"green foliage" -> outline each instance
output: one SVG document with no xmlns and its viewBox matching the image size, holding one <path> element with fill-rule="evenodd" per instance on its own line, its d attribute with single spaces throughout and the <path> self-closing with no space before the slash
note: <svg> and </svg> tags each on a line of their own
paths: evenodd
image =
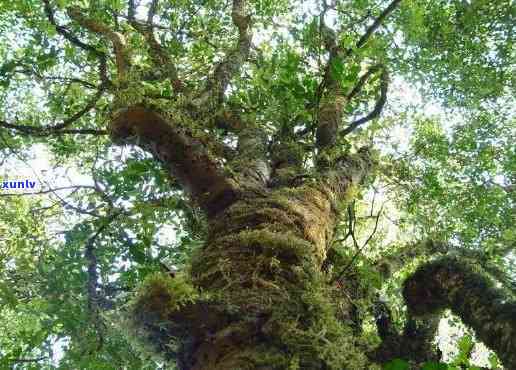
<svg viewBox="0 0 516 370">
<path fill-rule="evenodd" d="M 438 363 L 428 362 L 430 363 L 425 363 L 422 369 L 423 370 L 447 370 L 451 368 L 447 365 L 443 363 Z"/>
<path fill-rule="evenodd" d="M 411 367 L 409 365 L 406 361 L 399 359 L 395 359 L 385 364 L 383 368 L 385 370 L 407 370 Z"/>
<path fill-rule="evenodd" d="M 514 89 L 515 80 L 510 68 L 514 60 L 514 34 L 511 30 L 515 20 L 515 6 L 513 1 L 508 0 L 486 1 L 438 1 L 416 0 L 402 3 L 398 19 L 399 26 L 408 47 L 391 49 L 400 62 L 400 67 L 425 84 L 425 89 L 428 93 L 441 97 L 444 104 L 468 106 L 479 104 L 487 99 L 494 99 Z"/>
<path fill-rule="evenodd" d="M 458 342 L 458 346 L 459 352 L 451 364 L 459 366 L 463 365 L 467 366 L 471 364 L 469 361 L 473 350 L 474 344 L 473 338 L 469 335 L 463 335 Z"/>
<path fill-rule="evenodd" d="M 514 160 L 514 118 L 501 107 L 499 113 L 495 115 L 486 111 L 470 114 L 466 122 L 461 123 L 450 129 L 451 133 L 445 133 L 442 121 L 425 119 L 416 121 L 414 136 L 407 159 L 400 163 L 398 177 L 407 191 L 406 208 L 425 234 L 438 239 L 451 239 L 463 246 L 481 246 L 488 251 L 499 249 L 514 242 L 511 235 L 514 201 L 512 194 L 512 168 Z"/>
</svg>

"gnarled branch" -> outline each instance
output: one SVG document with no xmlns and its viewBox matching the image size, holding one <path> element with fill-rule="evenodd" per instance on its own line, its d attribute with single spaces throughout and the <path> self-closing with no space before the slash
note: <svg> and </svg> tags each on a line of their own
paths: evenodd
<svg viewBox="0 0 516 370">
<path fill-rule="evenodd" d="M 213 73 L 209 78 L 206 88 L 198 100 L 198 104 L 202 104 L 211 97 L 216 99 L 216 103 L 221 104 L 224 99 L 224 94 L 230 81 L 240 70 L 242 66 L 249 57 L 252 39 L 251 26 L 251 18 L 246 9 L 248 5 L 246 0 L 233 0 L 232 7 L 232 11 L 231 15 L 233 23 L 238 30 L 238 40 L 233 51 L 229 52 L 223 60 L 217 64 Z"/>
<path fill-rule="evenodd" d="M 154 63 L 157 68 L 163 68 L 167 76 L 170 80 L 174 89 L 174 91 L 179 92 L 183 91 L 185 86 L 181 80 L 180 80 L 177 68 L 170 57 L 156 38 L 154 34 L 152 22 L 156 12 L 158 4 L 158 1 L 154 0 L 151 4 L 148 14 L 147 23 L 142 23 L 135 19 L 135 5 L 134 0 L 129 0 L 128 11 L 128 18 L 130 23 L 136 31 L 138 31 L 145 39 L 149 47 L 149 53 Z"/>
<path fill-rule="evenodd" d="M 112 43 L 114 49 L 118 75 L 120 81 L 124 81 L 127 75 L 130 64 L 129 54 L 126 46 L 126 42 L 124 37 L 121 33 L 113 31 L 110 27 L 96 20 L 89 19 L 83 15 L 83 11 L 76 7 L 72 8 L 68 8 L 68 14 L 71 18 L 90 31 L 102 35 Z"/>
<path fill-rule="evenodd" d="M 478 270 L 471 267 L 460 259 L 452 257 L 445 257 L 423 265 L 404 282 L 403 295 L 411 314 L 422 317 L 433 314 L 447 308 L 462 319 L 465 324 L 474 330 L 476 335 L 483 343 L 494 351 L 502 361 L 505 367 L 511 369 L 516 368 L 516 309 L 516 303 L 508 293 L 494 286 L 493 282 Z"/>
<path fill-rule="evenodd" d="M 437 333 L 438 326 L 440 319 L 440 315 L 435 315 L 424 320 L 420 320 L 410 316 L 407 319 L 403 331 L 399 334 L 394 326 L 391 311 L 385 302 L 378 300 L 375 305 L 374 310 L 374 316 L 379 335 L 382 340 L 381 345 L 368 355 L 374 362 L 384 363 L 395 358 L 401 358 L 412 361 L 416 366 L 428 361 L 439 361 L 441 357 L 439 349 L 434 345 L 433 341 Z"/>
<path fill-rule="evenodd" d="M 259 188 L 265 186 L 270 179 L 271 171 L 270 165 L 267 156 L 267 137 L 260 128 L 249 127 L 238 132 L 238 157 L 234 162 L 234 168 L 247 185 L 253 184 Z"/>
<path fill-rule="evenodd" d="M 323 18 L 321 21 L 321 32 L 323 36 L 326 49 L 329 53 L 329 58 L 325 69 L 323 78 L 317 90 L 317 99 L 319 108 L 318 117 L 318 125 L 316 133 L 317 145 L 320 148 L 331 147 L 336 141 L 339 125 L 342 119 L 342 112 L 344 108 L 349 101 L 356 93 L 356 88 L 353 89 L 348 96 L 345 96 L 339 81 L 336 79 L 332 70 L 333 66 L 340 61 L 341 63 L 353 53 L 353 48 L 344 49 L 338 45 L 337 34 L 325 25 Z M 381 95 L 373 111 L 365 117 L 354 122 L 345 129 L 344 135 L 352 131 L 360 125 L 378 116 L 381 112 L 386 100 L 387 86 L 387 75 L 384 68 L 382 76 Z M 394 0 L 374 21 L 372 25 L 367 29 L 365 33 L 358 41 L 355 47 L 357 49 L 363 47 L 371 36 L 380 26 L 384 21 L 398 6 L 401 0 Z M 359 80 L 358 88 L 361 88 Z"/>
</svg>

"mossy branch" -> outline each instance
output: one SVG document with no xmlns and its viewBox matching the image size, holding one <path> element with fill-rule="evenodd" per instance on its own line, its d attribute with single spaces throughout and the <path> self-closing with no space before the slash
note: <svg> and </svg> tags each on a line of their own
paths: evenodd
<svg viewBox="0 0 516 370">
<path fill-rule="evenodd" d="M 402 358 L 412 361 L 414 366 L 418 366 L 427 361 L 435 361 L 437 362 L 441 360 L 441 354 L 437 346 L 433 343 L 436 335 L 440 319 L 440 315 L 434 315 L 423 320 L 412 317 L 408 317 L 403 330 L 400 334 L 394 326 L 391 311 L 386 303 L 380 300 L 375 303 L 374 310 L 374 316 L 379 335 L 382 340 L 381 345 L 368 355 L 374 361 L 380 363 L 384 363 L 396 358 Z"/>
<path fill-rule="evenodd" d="M 328 62 L 326 65 L 323 78 L 316 92 L 318 109 L 317 146 L 321 148 L 331 147 L 335 144 L 340 123 L 341 123 L 343 110 L 348 102 L 353 97 L 355 89 L 360 89 L 365 82 L 363 78 L 360 79 L 358 84 L 347 96 L 341 86 L 340 82 L 334 72 L 333 66 L 338 63 L 344 63 L 346 59 L 352 55 L 354 50 L 362 48 L 370 38 L 389 16 L 393 12 L 395 11 L 401 2 L 401 0 L 394 0 L 387 7 L 374 21 L 358 41 L 353 48 L 344 49 L 339 45 L 338 34 L 324 24 L 324 19 L 325 11 L 321 18 L 321 32 L 325 48 L 329 54 Z M 388 80 L 386 69 L 382 67 L 381 82 L 381 94 L 372 112 L 360 119 L 350 124 L 345 130 L 344 135 L 352 131 L 358 126 L 375 118 L 379 115 L 386 101 Z M 366 79 L 378 66 L 373 66 L 371 70 L 366 73 Z"/>
<path fill-rule="evenodd" d="M 345 156 L 334 159 L 330 159 L 320 156 L 317 164 L 321 173 L 323 174 L 324 180 L 329 187 L 331 195 L 330 199 L 337 205 L 339 203 L 348 203 L 353 197 L 358 187 L 371 171 L 374 164 L 370 150 L 365 146 L 353 154 L 349 154 Z"/>
<path fill-rule="evenodd" d="M 166 120 L 163 116 L 152 110 L 137 106 L 119 110 L 115 116 L 110 127 L 112 138 L 116 141 L 123 143 L 130 141 L 150 152 L 160 161 L 171 176 L 175 178 L 192 197 L 195 202 L 209 215 L 213 215 L 224 209 L 237 199 L 237 187 L 230 177 L 224 172 L 222 167 L 212 156 L 207 148 L 200 139 L 195 137 L 193 133 L 189 130 Z"/>
<path fill-rule="evenodd" d="M 448 308 L 455 314 L 461 318 L 463 322 L 474 330 L 477 336 L 483 343 L 496 352 L 506 368 L 511 369 L 516 368 L 516 303 L 508 293 L 494 286 L 493 282 L 480 271 L 466 264 L 460 259 L 452 257 L 444 257 L 422 266 L 404 282 L 403 294 L 410 313 L 416 316 L 424 317 Z"/>
<path fill-rule="evenodd" d="M 224 99 L 224 94 L 230 81 L 241 69 L 243 65 L 248 59 L 250 52 L 252 39 L 251 24 L 251 18 L 247 11 L 248 4 L 246 0 L 233 0 L 232 5 L 231 17 L 234 24 L 238 31 L 238 39 L 232 51 L 228 52 L 223 60 L 215 66 L 213 74 L 209 77 L 206 89 L 202 92 L 200 97 L 196 100 L 196 104 L 200 106 L 206 103 L 206 99 L 214 99 L 215 105 L 220 105 Z M 212 108 L 214 106 L 208 105 Z"/>
<path fill-rule="evenodd" d="M 181 369 L 189 369 L 194 361 L 190 356 L 203 342 L 208 341 L 211 333 L 229 324 L 230 316 L 221 310 L 219 305 L 207 297 L 202 296 L 192 285 L 190 281 L 184 273 L 180 273 L 173 278 L 167 274 L 157 273 L 148 276 L 139 289 L 137 294 L 127 306 L 125 318 L 128 338 L 135 342 L 134 346 L 147 355 L 151 355 L 167 361 L 176 361 Z"/>
<path fill-rule="evenodd" d="M 158 41 L 155 36 L 153 29 L 152 21 L 158 5 L 158 1 L 153 1 L 149 11 L 147 23 L 142 23 L 135 19 L 135 14 L 136 8 L 134 0 L 129 0 L 128 4 L 128 15 L 129 21 L 133 28 L 142 35 L 148 45 L 150 56 L 156 68 L 163 69 L 170 80 L 175 92 L 182 92 L 185 88 L 183 81 L 179 78 L 179 74 L 176 65 Z"/>
</svg>

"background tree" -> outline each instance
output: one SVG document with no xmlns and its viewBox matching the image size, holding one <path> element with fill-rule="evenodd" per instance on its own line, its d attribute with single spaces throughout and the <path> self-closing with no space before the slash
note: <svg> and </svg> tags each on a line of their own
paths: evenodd
<svg viewBox="0 0 516 370">
<path fill-rule="evenodd" d="M 437 1 L 423 0 L 306 2 L 278 1 L 215 1 L 23 0 L 0 4 L 0 100 L 0 143 L 3 180 L 21 177 L 23 162 L 41 186 L 25 195 L 4 189 L 0 194 L 0 296 L 1 306 L 0 364 L 16 368 L 85 368 L 276 369 L 457 368 L 469 365 L 474 343 L 469 335 L 460 340 L 458 356 L 446 366 L 434 341 L 441 316 L 449 309 L 491 350 L 490 367 L 516 368 L 516 319 L 514 255 L 514 183 L 515 179 L 514 44 L 515 7 L 513 1 Z M 49 166 L 46 177 L 33 167 Z"/>
</svg>

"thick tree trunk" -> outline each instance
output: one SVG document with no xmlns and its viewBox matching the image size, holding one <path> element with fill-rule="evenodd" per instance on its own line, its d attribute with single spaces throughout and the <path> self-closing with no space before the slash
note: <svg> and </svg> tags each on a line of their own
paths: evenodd
<svg viewBox="0 0 516 370">
<path fill-rule="evenodd" d="M 300 173 L 299 160 L 274 159 L 272 170 L 265 154 L 264 140 L 249 127 L 239 131 L 239 149 L 242 156 L 230 162 L 239 172 L 228 171 L 224 164 L 214 159 L 202 137 L 154 111 L 140 106 L 118 111 L 111 128 L 114 139 L 125 141 L 131 138 L 154 155 L 191 196 L 193 200 L 209 217 L 209 234 L 206 243 L 193 257 L 188 270 L 172 279 L 168 276 L 150 276 L 130 306 L 129 325 L 135 336 L 145 339 L 153 351 L 176 361 L 181 369 L 358 369 L 371 368 L 366 352 L 375 361 L 383 362 L 392 357 L 406 357 L 417 362 L 438 357 L 431 343 L 438 317 L 431 315 L 431 320 L 411 321 L 403 333 L 382 331 L 382 319 L 377 322 L 384 343 L 371 355 L 371 349 L 361 345 L 353 309 L 336 286 L 329 284 L 321 269 L 340 211 L 353 196 L 370 167 L 369 153 L 365 151 L 338 159 L 322 155 L 317 161 L 317 170 L 310 176 Z M 405 298 L 413 316 L 436 305 L 440 308 L 449 307 L 477 331 L 477 335 L 497 352 L 506 365 L 513 366 L 514 304 L 503 301 L 506 297 L 488 286 L 482 277 L 447 259 L 447 263 L 431 264 L 419 270 L 405 285 Z M 485 305 L 481 299 L 484 294 L 497 304 Z M 493 324 L 482 322 L 487 317 Z"/>
<path fill-rule="evenodd" d="M 201 343 L 191 354 L 191 368 L 196 369 L 287 368 L 297 363 L 302 368 L 323 368 L 332 362 L 342 366 L 364 360 L 348 349 L 356 344 L 351 342 L 347 343 L 348 350 L 343 350 L 341 337 L 348 328 L 336 320 L 330 297 L 324 287 L 320 267 L 325 257 L 327 242 L 331 237 L 337 213 L 332 206 L 326 189 L 304 186 L 299 188 L 279 190 L 263 196 L 250 195 L 236 203 L 210 222 L 210 235 L 207 245 L 194 260 L 192 267 L 193 283 L 207 291 L 220 293 L 220 298 L 226 308 L 236 311 L 235 318 L 230 324 L 213 333 L 213 339 Z"/>
<path fill-rule="evenodd" d="M 330 173 L 323 179 L 314 178 L 299 186 L 275 189 L 264 188 L 257 192 L 255 187 L 240 192 L 238 200 L 209 219 L 209 236 L 205 246 L 193 257 L 189 273 L 167 282 L 157 277 L 147 283 L 132 306 L 133 326 L 139 336 L 145 336 L 158 352 L 165 352 L 177 359 L 181 369 L 359 369 L 367 367 L 366 349 L 356 342 L 350 320 L 343 320 L 347 307 L 334 299 L 335 295 L 321 271 L 328 245 L 332 238 L 339 211 L 347 197 L 351 197 L 369 167 L 368 161 L 358 156 L 341 161 L 340 169 L 345 171 Z"/>
</svg>

